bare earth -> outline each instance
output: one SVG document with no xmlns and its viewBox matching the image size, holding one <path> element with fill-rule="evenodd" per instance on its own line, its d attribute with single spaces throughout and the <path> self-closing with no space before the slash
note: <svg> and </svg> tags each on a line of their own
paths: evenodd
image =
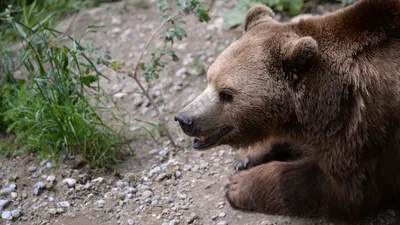
<svg viewBox="0 0 400 225">
<path fill-rule="evenodd" d="M 0 224 L 25 224 L 36 225 L 43 224 L 66 225 L 133 224 L 159 225 L 196 224 L 238 225 L 249 224 L 291 224 L 295 225 L 312 224 L 333 224 L 321 220 L 315 221 L 243 212 L 233 210 L 226 201 L 224 188 L 232 171 L 230 166 L 233 158 L 238 153 L 224 146 L 205 152 L 192 151 L 190 142 L 173 121 L 173 115 L 186 104 L 195 98 L 206 86 L 204 70 L 227 45 L 241 36 L 242 28 L 229 31 L 223 31 L 223 12 L 234 7 L 236 1 L 223 0 L 216 1 L 211 14 L 212 20 L 207 24 L 199 24 L 194 17 L 188 17 L 186 27 L 188 38 L 176 44 L 175 49 L 181 61 L 168 65 L 151 91 L 154 95 L 155 101 L 165 106 L 162 110 L 167 113 L 172 134 L 181 148 L 173 149 L 165 138 L 157 144 L 150 140 L 144 140 L 139 124 L 131 119 L 137 118 L 149 121 L 157 121 L 157 115 L 141 95 L 134 93 L 138 88 L 131 79 L 110 71 L 104 71 L 111 81 L 102 80 L 102 87 L 106 92 L 114 94 L 114 99 L 120 108 L 119 116 L 127 121 L 132 120 L 131 127 L 125 131 L 133 139 L 132 146 L 135 150 L 137 158 L 127 158 L 120 166 L 120 173 L 106 174 L 94 171 L 87 166 L 80 167 L 77 159 L 72 158 L 65 161 L 57 169 L 48 163 L 38 161 L 32 156 L 0 160 L 0 200 L 9 200 L 2 212 L 3 216 L 14 211 L 14 220 L 1 219 Z M 154 3 L 148 3 L 149 8 L 140 8 L 129 0 L 116 3 L 105 4 L 98 8 L 83 11 L 76 15 L 66 19 L 63 28 L 69 27 L 68 32 L 77 37 L 83 34 L 88 25 L 101 24 L 106 26 L 103 32 L 91 35 L 86 38 L 102 49 L 110 49 L 113 56 L 118 60 L 125 62 L 125 68 L 133 65 L 151 34 L 160 23 L 159 10 Z M 377 216 L 373 216 L 360 224 L 382 225 L 398 223 L 396 210 L 387 210 Z M 340 5 L 329 5 L 319 6 L 309 5 L 309 12 L 317 14 L 325 13 L 340 7 Z M 35 186 L 38 182 L 42 182 L 47 186 L 40 190 L 38 196 L 33 195 Z M 1 192 L 14 183 L 17 187 L 11 191 Z M 72 178 L 70 185 L 66 184 L 65 178 Z M 200 59 L 200 63 L 195 65 L 196 59 Z"/>
</svg>

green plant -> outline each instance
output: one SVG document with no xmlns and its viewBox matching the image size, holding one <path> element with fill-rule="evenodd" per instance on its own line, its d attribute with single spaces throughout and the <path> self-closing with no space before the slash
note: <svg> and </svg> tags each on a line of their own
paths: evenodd
<svg viewBox="0 0 400 225">
<path fill-rule="evenodd" d="M 249 8 L 258 4 L 264 4 L 270 7 L 275 11 L 280 12 L 288 12 L 292 16 L 298 15 L 302 9 L 304 4 L 304 0 L 239 0 L 236 6 L 233 10 L 225 12 L 224 15 L 224 27 L 226 30 L 231 29 L 243 24 L 245 17 L 245 15 Z"/>
<path fill-rule="evenodd" d="M 187 34 L 184 28 L 185 20 L 184 22 L 183 17 L 191 14 L 195 15 L 199 22 L 208 22 L 210 19 L 209 14 L 209 9 L 205 7 L 202 0 L 157 0 L 157 5 L 162 13 L 162 21 L 150 37 L 135 64 L 133 68 L 125 71 L 120 68 L 122 67 L 115 68 L 111 63 L 103 63 L 107 66 L 110 67 L 119 72 L 123 72 L 133 79 L 138 85 L 140 89 L 140 93 L 146 97 L 157 112 L 160 118 L 159 123 L 151 126 L 156 126 L 162 134 L 166 135 L 173 146 L 176 146 L 166 124 L 166 117 L 164 112 L 162 112 L 154 101 L 149 92 L 154 81 L 158 79 L 161 71 L 166 66 L 168 61 L 164 58 L 168 55 L 173 62 L 180 60 L 171 47 L 177 40 L 180 41 L 187 37 Z M 150 51 L 150 60 L 143 60 L 146 51 L 148 51 L 150 45 L 155 38 L 160 36 L 163 41 L 163 47 L 154 49 Z M 139 74 L 141 74 L 148 85 L 144 85 Z M 114 65 L 120 65 L 123 63 L 114 62 Z M 161 29 L 165 29 L 165 33 L 161 34 Z"/>
<path fill-rule="evenodd" d="M 94 167 L 111 169 L 118 161 L 117 154 L 124 137 L 103 122 L 99 116 L 100 112 L 112 113 L 112 111 L 103 106 L 100 100 L 100 87 L 98 82 L 101 74 L 89 55 L 97 51 L 89 44 L 85 47 L 78 41 L 57 31 L 42 25 L 40 22 L 35 26 L 31 28 L 14 18 L 9 13 L 4 17 L 10 23 L 24 47 L 15 64 L 12 58 L 6 56 L 2 59 L 5 70 L 1 74 L 2 85 L 0 89 L 1 95 L 1 124 L 7 127 L 7 132 L 12 132 L 16 134 L 15 142 L 20 146 L 22 151 L 29 151 L 37 153 L 40 158 L 50 158 L 56 161 L 66 153 L 76 155 L 86 160 Z M 12 75 L 17 71 L 22 71 L 26 74 L 25 81 L 18 80 Z M 92 96 L 87 94 L 87 90 L 93 90 L 96 94 Z M 70 46 L 63 43 L 71 43 Z"/>
<path fill-rule="evenodd" d="M 14 5 L 13 10 L 8 9 L 10 15 L 17 20 L 22 22 L 26 27 L 32 28 L 40 24 L 42 26 L 51 27 L 55 25 L 54 23 L 68 14 L 76 12 L 83 8 L 93 7 L 98 5 L 100 2 L 100 0 L 6 0 L 0 4 L 0 12 L 4 11 L 8 5 Z M 10 28 L 10 24 L 4 21 L 0 20 L 0 41 L 15 41 L 18 37 Z"/>
</svg>

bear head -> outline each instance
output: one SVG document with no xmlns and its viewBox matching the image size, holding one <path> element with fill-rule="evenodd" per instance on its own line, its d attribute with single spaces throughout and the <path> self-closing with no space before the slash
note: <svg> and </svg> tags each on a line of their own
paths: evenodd
<svg viewBox="0 0 400 225">
<path fill-rule="evenodd" d="M 302 79 L 308 72 L 318 54 L 318 44 L 311 36 L 300 36 L 291 28 L 280 23 L 273 19 L 274 15 L 273 11 L 266 6 L 260 5 L 250 9 L 245 18 L 245 34 L 238 40 L 233 43 L 218 56 L 215 61 L 209 68 L 207 75 L 208 86 L 199 96 L 180 111 L 175 117 L 185 134 L 194 137 L 193 148 L 200 150 L 204 150 L 220 145 L 229 145 L 233 147 L 246 147 L 269 136 L 278 135 L 283 132 L 285 125 L 291 118 L 291 113 L 294 109 L 295 89 L 302 85 Z"/>
</svg>

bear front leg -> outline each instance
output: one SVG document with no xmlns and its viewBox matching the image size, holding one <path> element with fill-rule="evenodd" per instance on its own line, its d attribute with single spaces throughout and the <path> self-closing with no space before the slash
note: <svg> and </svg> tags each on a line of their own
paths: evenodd
<svg viewBox="0 0 400 225">
<path fill-rule="evenodd" d="M 256 166 L 274 161 L 288 161 L 295 160 L 301 158 L 304 153 L 304 146 L 298 144 L 294 144 L 290 142 L 284 142 L 282 141 L 278 142 L 274 142 L 270 141 L 261 145 L 257 145 L 243 154 L 237 156 L 234 160 L 232 165 L 235 170 L 244 170 L 249 169 Z"/>
<path fill-rule="evenodd" d="M 231 206 L 235 209 L 270 214 L 305 217 L 322 217 L 331 218 L 331 216 L 346 217 L 355 215 L 360 206 L 348 201 L 347 192 L 339 191 L 334 190 L 335 184 L 328 183 L 332 180 L 328 179 L 316 163 L 310 160 L 303 159 L 295 162 L 282 162 L 276 161 L 265 164 L 246 170 L 237 172 L 230 177 L 230 182 L 227 186 L 226 196 Z M 363 192 L 360 188 L 359 192 Z"/>
</svg>

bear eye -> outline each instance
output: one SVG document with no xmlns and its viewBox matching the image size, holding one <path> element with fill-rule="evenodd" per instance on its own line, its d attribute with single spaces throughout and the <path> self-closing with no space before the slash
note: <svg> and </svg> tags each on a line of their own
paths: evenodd
<svg viewBox="0 0 400 225">
<path fill-rule="evenodd" d="M 219 97 L 220 101 L 224 102 L 228 102 L 232 101 L 233 97 L 232 95 L 226 92 L 222 91 L 219 93 Z"/>
</svg>

